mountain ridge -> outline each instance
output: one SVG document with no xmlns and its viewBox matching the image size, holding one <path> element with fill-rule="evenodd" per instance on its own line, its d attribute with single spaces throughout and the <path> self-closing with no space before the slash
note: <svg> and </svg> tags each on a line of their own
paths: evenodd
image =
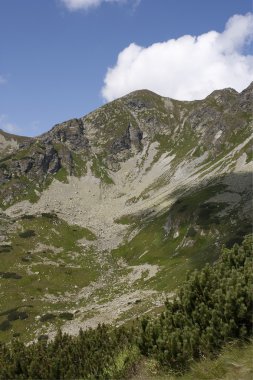
<svg viewBox="0 0 253 380">
<path fill-rule="evenodd" d="M 52 128 L 45 132 L 39 135 L 30 137 L 29 136 L 21 135 L 10 133 L 1 128 L 0 127 L 0 132 L 7 136 L 8 139 L 15 138 L 36 139 L 46 134 L 51 131 L 54 127 L 62 124 L 67 123 L 73 120 L 78 120 L 83 118 L 91 114 L 95 111 L 105 107 L 109 104 L 119 100 L 133 96 L 145 94 L 151 94 L 161 98 L 167 99 L 172 101 L 184 103 L 190 103 L 203 102 L 208 98 L 213 96 L 217 94 L 229 92 L 229 93 L 233 93 L 236 95 L 251 92 L 253 87 L 253 80 L 245 89 L 240 92 L 236 91 L 233 87 L 228 87 L 221 89 L 215 90 L 205 97 L 205 98 L 197 100 L 189 100 L 191 101 L 183 100 L 177 100 L 173 98 L 160 95 L 150 90 L 146 89 L 136 90 L 129 93 L 123 96 L 105 104 L 79 118 L 72 118 L 62 122 L 56 123 Z"/>
<path fill-rule="evenodd" d="M 221 149 L 221 145 L 226 142 L 226 132 L 231 132 L 231 128 L 225 118 L 229 118 L 229 115 L 222 116 L 222 102 L 229 103 L 233 114 L 238 113 L 238 108 L 247 107 L 248 113 L 244 113 L 246 119 L 251 117 L 252 105 L 252 85 L 239 94 L 227 89 L 214 92 L 203 100 L 185 103 L 162 97 L 150 91 L 144 90 L 136 91 L 110 103 L 79 119 L 73 119 L 56 125 L 49 131 L 35 138 L 21 139 L 23 145 L 17 144 L 16 148 L 21 150 L 13 162 L 7 158 L 0 167 L 0 183 L 4 183 L 4 179 L 9 180 L 10 176 L 7 163 L 10 163 L 10 171 L 15 175 L 20 176 L 24 174 L 41 183 L 46 180 L 45 176 L 55 175 L 60 169 L 70 175 L 75 174 L 75 170 L 78 166 L 73 155 L 82 153 L 82 157 L 78 155 L 77 160 L 81 159 L 81 164 L 85 167 L 85 159 L 90 155 L 102 156 L 98 159 L 112 171 L 118 171 L 120 162 L 130 158 L 134 150 L 141 151 L 145 141 L 151 142 L 159 139 L 160 135 L 177 143 L 185 130 L 190 138 L 194 138 L 196 147 L 195 154 L 200 154 L 202 150 L 212 147 L 212 153 L 215 157 Z M 248 120 L 241 120 L 237 129 L 243 129 Z M 6 139 L 13 141 L 14 136 L 5 134 Z M 170 150 L 170 142 L 162 141 L 167 144 L 166 148 Z M 185 128 L 186 123 L 190 124 L 189 129 Z M 202 146 L 200 146 L 198 139 L 202 139 Z M 208 127 L 212 122 L 212 130 Z M 205 123 L 200 123 L 203 118 Z M 10 152 L 16 152 L 14 148 Z"/>
<path fill-rule="evenodd" d="M 105 105 L 83 117 L 58 124 L 39 137 L 16 141 L 15 137 L 7 135 L 0 148 L 0 254 L 2 258 L 2 295 L 10 294 L 9 300 L 2 298 L 1 307 L 5 310 L 18 307 L 29 315 L 28 319 L 13 325 L 14 330 L 21 331 L 25 340 L 33 339 L 46 332 L 52 337 L 59 325 L 64 331 L 75 334 L 82 328 L 92 327 L 104 321 L 120 324 L 134 317 L 160 308 L 166 296 L 173 297 L 174 291 L 185 277 L 187 271 L 216 260 L 222 244 L 242 241 L 244 235 L 250 232 L 252 224 L 252 138 L 253 84 L 239 94 L 230 89 L 215 91 L 203 100 L 187 102 L 164 98 L 149 91 L 137 91 Z M 58 315 L 71 311 L 73 319 L 60 322 Z M 47 314 L 54 314 L 50 321 L 44 321 Z M 10 327 L 5 334 L 7 340 L 12 332 Z M 18 280 L 20 292 L 16 294 L 15 285 Z"/>
</svg>

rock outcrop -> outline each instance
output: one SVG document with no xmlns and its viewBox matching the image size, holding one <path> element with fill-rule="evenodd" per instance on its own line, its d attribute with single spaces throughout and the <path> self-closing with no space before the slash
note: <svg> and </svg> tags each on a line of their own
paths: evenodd
<svg viewBox="0 0 253 380">
<path fill-rule="evenodd" d="M 153 143 L 158 143 L 157 155 L 167 151 L 171 154 L 198 157 L 206 153 L 209 159 L 213 160 L 232 149 L 237 144 L 244 141 L 250 136 L 252 125 L 253 103 L 253 89 L 252 84 L 240 94 L 232 89 L 227 89 L 215 91 L 203 100 L 190 102 L 181 102 L 159 96 L 147 90 L 137 91 L 104 106 L 84 117 L 79 119 L 73 119 L 56 125 L 48 132 L 36 138 L 27 138 L 10 135 L 0 131 L 0 151 L 1 155 L 0 168 L 0 197 L 5 205 L 15 202 L 16 194 L 22 197 L 22 192 L 27 192 L 27 182 L 31 187 L 34 182 L 39 187 L 44 187 L 60 172 L 59 177 L 70 175 L 75 175 L 86 172 L 79 169 L 96 158 L 103 171 L 110 170 L 115 172 L 120 169 L 122 163 L 141 152 Z M 5 200 L 8 191 L 8 201 Z M 246 153 L 250 155 L 249 148 Z"/>
</svg>

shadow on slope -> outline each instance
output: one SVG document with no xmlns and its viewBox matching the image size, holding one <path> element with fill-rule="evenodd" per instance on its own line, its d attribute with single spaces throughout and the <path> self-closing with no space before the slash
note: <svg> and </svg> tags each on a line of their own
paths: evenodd
<svg viewBox="0 0 253 380">
<path fill-rule="evenodd" d="M 175 203 L 161 215 L 139 221 L 141 229 L 132 240 L 114 250 L 112 254 L 117 257 L 123 257 L 131 266 L 145 263 L 156 264 L 161 267 L 159 274 L 153 279 L 151 279 L 149 285 L 160 290 L 172 291 L 185 279 L 187 271 L 202 267 L 208 262 L 214 262 L 218 257 L 220 248 L 224 243 L 230 248 L 235 242 L 240 243 L 245 235 L 252 232 L 252 173 L 230 173 L 205 182 L 198 186 L 183 190 Z"/>
</svg>

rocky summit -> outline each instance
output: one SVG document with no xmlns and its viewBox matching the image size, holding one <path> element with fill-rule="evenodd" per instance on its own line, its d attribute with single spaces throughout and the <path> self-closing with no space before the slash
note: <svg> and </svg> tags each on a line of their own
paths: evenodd
<svg viewBox="0 0 253 380">
<path fill-rule="evenodd" d="M 10 135 L 0 129 L 0 329 L 6 342 L 15 334 L 28 342 L 46 334 L 53 337 L 58 327 L 71 334 L 77 334 L 80 328 L 94 327 L 103 322 L 121 324 L 137 316 L 159 311 L 166 297 L 173 297 L 175 291 L 185 278 L 187 271 L 215 261 L 223 244 L 231 246 L 236 242 L 240 243 L 245 235 L 252 231 L 252 168 L 253 83 L 239 94 L 231 88 L 215 91 L 203 100 L 179 101 L 163 97 L 147 90 L 136 91 L 112 102 L 79 119 L 73 119 L 56 125 L 48 132 L 35 138 Z"/>
</svg>

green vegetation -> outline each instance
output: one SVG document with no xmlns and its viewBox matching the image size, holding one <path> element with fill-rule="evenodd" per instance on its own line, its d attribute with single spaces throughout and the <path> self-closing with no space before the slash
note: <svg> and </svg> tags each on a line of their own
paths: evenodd
<svg viewBox="0 0 253 380">
<path fill-rule="evenodd" d="M 96 134 L 96 138 L 99 143 L 99 146 L 104 148 L 105 153 L 107 156 L 108 151 L 111 147 L 114 141 L 121 138 L 126 133 L 129 123 L 133 126 L 137 126 L 137 122 L 131 113 L 122 105 L 121 101 L 114 101 L 107 104 L 86 117 L 86 122 L 89 122 L 97 126 Z"/>
<path fill-rule="evenodd" d="M 252 140 L 249 144 L 249 145 L 246 151 L 247 156 L 246 163 L 249 163 L 253 161 L 253 155 Z"/>
<path fill-rule="evenodd" d="M 114 182 L 108 174 L 108 173 L 103 162 L 103 160 L 101 156 L 97 156 L 97 155 L 93 157 L 91 169 L 94 176 L 100 179 L 104 183 L 110 185 L 110 184 L 114 184 Z"/>
<path fill-rule="evenodd" d="M 252 361 L 253 351 L 253 342 L 251 339 L 247 341 L 234 340 L 226 344 L 219 354 L 213 358 L 202 358 L 202 360 L 193 362 L 189 370 L 183 374 L 176 375 L 160 367 L 156 360 L 152 358 L 143 358 L 137 367 L 137 372 L 131 378 L 131 380 L 180 380 L 239 380 L 237 379 L 246 380 L 252 380 L 253 374 L 253 365 Z"/>
<path fill-rule="evenodd" d="M 23 200 L 28 200 L 32 203 L 35 203 L 39 198 L 38 191 L 40 188 L 35 186 L 34 181 L 30 181 L 27 177 L 23 176 L 18 177 L 14 177 L 7 182 L 1 185 L 0 198 L 0 202 L 3 209 L 5 209 L 14 203 Z M 6 200 L 6 196 L 7 198 L 9 200 Z M 9 196 L 11 193 L 11 197 Z"/>
<path fill-rule="evenodd" d="M 139 220 L 140 221 L 138 217 L 134 215 L 124 215 L 119 218 L 115 220 L 115 224 L 116 223 L 124 225 L 138 224 Z"/>
<path fill-rule="evenodd" d="M 86 160 L 83 154 L 80 154 L 73 152 L 70 154 L 72 155 L 73 165 L 73 169 L 74 173 L 73 174 L 78 177 L 84 176 L 88 173 L 87 172 Z"/>
<path fill-rule="evenodd" d="M 147 218 L 138 217 L 131 215 L 126 215 L 117 220 L 116 223 L 128 224 L 131 230 L 137 227 L 139 232 L 129 241 L 124 242 L 121 246 L 112 251 L 113 257 L 122 257 L 131 265 L 137 265 L 146 263 L 158 265 L 162 268 L 155 278 L 150 280 L 149 286 L 158 290 L 174 291 L 175 287 L 179 286 L 185 278 L 185 273 L 189 270 L 202 268 L 207 262 L 213 263 L 219 256 L 219 247 L 227 242 L 231 245 L 230 240 L 236 238 L 235 242 L 241 242 L 244 236 L 251 231 L 249 222 L 244 221 L 241 226 L 236 223 L 231 224 L 231 219 L 238 220 L 236 210 L 234 215 L 224 213 L 221 217 L 220 213 L 228 206 L 223 202 L 211 202 L 210 199 L 226 189 L 226 185 L 218 184 L 216 185 L 208 186 L 198 189 L 192 189 L 174 203 L 168 211 L 161 215 L 152 217 L 152 211 Z"/>
<path fill-rule="evenodd" d="M 236 341 L 230 344 L 227 344 L 216 359 L 213 360 L 209 358 L 199 362 L 193 364 L 189 373 L 182 376 L 181 380 L 194 380 L 198 379 L 209 380 L 217 379 L 236 380 L 240 379 L 247 380 L 251 380 L 253 376 L 253 367 L 252 363 L 253 349 L 253 344 L 252 340 L 248 343 L 244 343 Z"/>
<path fill-rule="evenodd" d="M 252 308 L 253 304 L 252 289 L 253 279 L 252 268 L 253 258 L 252 246 L 253 240 L 252 236 L 247 236 L 241 247 L 236 245 L 231 249 L 224 249 L 217 263 L 213 266 L 207 265 L 200 271 L 194 271 L 180 289 L 177 296 L 172 302 L 166 301 L 166 312 L 161 314 L 160 318 L 153 320 L 143 319 L 140 347 L 143 354 L 154 357 L 161 365 L 180 372 L 188 369 L 193 359 L 199 359 L 216 353 L 228 340 L 249 337 L 252 333 Z"/>
<path fill-rule="evenodd" d="M 133 156 L 132 160 L 125 164 L 125 179 L 134 182 L 145 167 L 147 177 L 141 195 L 127 187 L 120 191 L 123 196 L 129 190 L 126 213 L 145 206 L 143 199 L 150 197 L 146 211 L 122 216 L 116 220 L 119 232 L 126 233 L 123 243 L 111 252 L 101 250 L 110 245 L 107 237 L 103 248 L 104 231 L 97 222 L 99 241 L 89 229 L 66 223 L 50 210 L 39 215 L 26 215 L 20 218 L 14 212 L 12 218 L 0 220 L 0 229 L 6 239 L 0 246 L 0 339 L 6 343 L 17 337 L 25 344 L 39 338 L 39 343 L 27 348 L 16 342 L 1 348 L 3 368 L 7 371 L 3 376 L 20 378 L 49 376 L 88 378 L 122 378 L 139 359 L 165 372 L 182 373 L 191 367 L 193 373 L 201 364 L 200 358 L 205 357 L 207 366 L 214 364 L 213 358 L 223 345 L 235 338 L 243 339 L 249 336 L 249 278 L 247 242 L 242 243 L 243 237 L 253 230 L 249 214 L 250 184 L 243 174 L 227 174 L 220 178 L 218 173 L 233 171 L 236 165 L 248 163 L 252 160 L 252 143 L 249 139 L 252 119 L 249 104 L 235 94 L 218 92 L 204 100 L 193 102 L 170 101 L 149 91 L 138 91 L 108 104 L 82 119 L 89 139 L 82 144 L 77 134 L 65 134 L 71 123 L 65 123 L 38 140 L 33 140 L 23 148 L 1 152 L 0 167 L 0 201 L 2 209 L 25 199 L 34 203 L 55 178 L 66 184 L 71 176 L 81 177 L 87 174 L 87 164 L 91 162 L 91 172 L 100 179 L 102 203 L 102 190 L 108 193 L 113 182 L 110 173 L 119 169 L 122 162 Z M 112 316 L 116 324 L 127 323 L 121 334 L 122 343 L 119 348 L 110 349 L 118 330 L 101 326 L 94 331 L 88 331 L 85 340 L 59 335 L 53 343 L 47 343 L 48 334 L 63 326 L 67 330 L 70 321 L 76 326 L 106 318 L 108 308 L 118 303 L 118 313 Z M 197 183 L 203 176 L 206 180 L 196 188 L 189 188 L 189 183 L 183 177 L 187 162 L 196 173 Z M 177 189 L 160 203 L 160 191 L 155 207 L 155 190 L 163 187 Z M 136 317 L 145 314 L 149 310 L 149 318 L 134 322 L 133 331 L 128 328 Z M 175 300 L 163 307 L 160 303 L 164 293 Z M 152 172 L 148 173 L 153 164 L 161 176 L 154 181 Z M 136 129 L 138 142 L 128 130 L 129 124 Z M 202 270 L 192 274 L 182 288 L 187 271 Z M 143 152 L 137 155 L 130 145 L 136 145 Z M 108 344 L 109 350 L 105 356 L 102 351 L 104 344 Z M 53 347 L 56 353 L 55 362 L 50 359 Z M 225 243 L 228 248 L 220 255 L 220 247 Z M 101 346 L 99 331 L 104 331 L 102 335 L 105 341 Z M 67 357 L 68 370 L 61 362 Z M 23 357 L 15 356 L 20 347 Z M 8 369 L 3 358 L 10 358 Z M 205 152 L 205 161 L 197 160 Z M 224 259 L 233 256 L 233 264 Z M 172 199 L 179 199 L 166 208 Z M 36 359 L 28 365 L 33 354 Z M 137 294 L 137 298 L 132 299 L 131 294 Z M 243 243 L 241 248 L 233 245 Z M 142 132 L 143 140 L 139 141 Z"/>
<path fill-rule="evenodd" d="M 23 341 L 28 341 L 34 338 L 35 331 L 42 329 L 47 330 L 47 326 L 39 318 L 43 315 L 50 313 L 56 314 L 68 312 L 72 308 L 76 308 L 76 297 L 64 296 L 70 292 L 75 295 L 81 289 L 97 279 L 100 273 L 96 258 L 92 249 L 88 244 L 96 239 L 94 233 L 88 229 L 66 223 L 51 211 L 38 216 L 28 215 L 16 221 L 17 227 L 7 235 L 11 243 L 0 245 L 1 272 L 0 276 L 1 292 L 5 296 L 0 298 L 0 324 L 4 323 L 5 328 L 1 335 L 1 341 L 9 341 L 14 334 L 19 333 Z M 5 321 L 9 310 L 16 310 L 28 313 L 28 318 L 24 320 L 18 319 L 6 325 Z M 61 325 L 68 316 L 64 314 L 55 320 L 55 326 Z M 83 239 L 87 243 L 87 248 L 83 248 L 78 242 Z"/>
<path fill-rule="evenodd" d="M 20 234 L 18 235 L 22 238 L 28 238 L 32 237 L 36 235 L 34 230 L 27 230 L 23 232 L 18 233 Z"/>
<path fill-rule="evenodd" d="M 68 183 L 68 176 L 69 174 L 66 168 L 62 167 L 61 167 L 54 176 L 54 178 L 61 182 L 66 183 Z"/>
<path fill-rule="evenodd" d="M 45 339 L 40 340 L 37 344 L 26 346 L 16 340 L 10 349 L 3 345 L 0 345 L 0 378 L 5 380 L 10 379 L 72 379 L 76 378 L 109 380 L 110 379 L 121 379 L 136 360 L 139 354 L 139 350 L 132 346 L 132 332 L 127 330 L 123 327 L 116 329 L 112 329 L 103 325 L 94 330 L 80 331 L 79 336 L 75 338 L 65 335 L 59 332 L 53 341 L 48 344 Z"/>
<path fill-rule="evenodd" d="M 224 248 L 218 261 L 213 265 L 207 265 L 200 271 L 195 271 L 189 275 L 187 281 L 181 286 L 174 300 L 166 302 L 166 310 L 159 317 L 151 318 L 143 318 L 140 322 L 136 321 L 131 327 L 124 327 L 114 328 L 100 324 L 95 330 L 80 331 L 78 337 L 71 337 L 59 331 L 53 341 L 48 342 L 45 335 L 36 343 L 26 346 L 15 339 L 10 346 L 0 344 L 0 379 L 70 379 L 74 378 L 97 379 L 123 379 L 139 362 L 142 357 L 164 372 L 178 375 L 190 370 L 182 379 L 190 379 L 194 378 L 212 379 L 213 373 L 218 380 L 232 368 L 224 361 L 228 355 L 233 358 L 235 348 L 227 352 L 228 348 L 217 358 L 218 353 L 226 344 L 237 339 L 246 340 L 252 335 L 252 311 L 253 301 L 252 292 L 253 276 L 252 272 L 253 256 L 253 235 L 246 237 L 241 246 L 236 245 L 231 249 Z M 249 354 L 245 345 L 242 359 L 245 366 L 249 364 Z M 9 324 L 8 320 L 0 326 L 2 330 Z M 247 369 L 247 375 L 251 374 L 253 369 Z M 203 364 L 206 370 L 203 372 Z"/>
<path fill-rule="evenodd" d="M 0 278 L 7 279 L 14 279 L 18 280 L 22 278 L 23 277 L 18 274 L 14 272 L 0 272 Z"/>
</svg>

